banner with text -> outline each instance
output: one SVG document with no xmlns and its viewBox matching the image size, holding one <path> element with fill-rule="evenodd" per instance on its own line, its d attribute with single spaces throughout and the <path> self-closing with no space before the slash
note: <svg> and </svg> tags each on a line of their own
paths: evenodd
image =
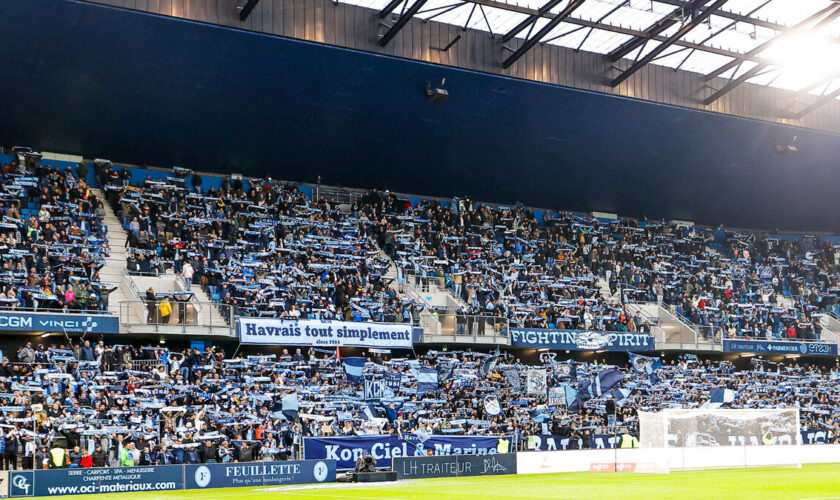
<svg viewBox="0 0 840 500">
<path fill-rule="evenodd" d="M 306 484 L 329 482 L 334 482 L 336 478 L 336 463 L 332 460 L 320 460 L 316 461 L 257 462 L 251 463 L 224 463 L 193 465 L 185 465 L 185 489 L 241 487 L 257 487 L 277 485 Z"/>
<path fill-rule="evenodd" d="M 723 350 L 726 352 L 741 352 L 763 354 L 787 354 L 810 355 L 838 356 L 838 344 L 824 343 L 792 342 L 762 341 L 748 340 L 723 340 Z"/>
<path fill-rule="evenodd" d="M 619 351 L 643 351 L 655 349 L 654 340 L 650 334 L 639 332 L 609 332 L 522 328 L 511 328 L 511 346 L 514 347 L 561 350 L 596 350 Z"/>
<path fill-rule="evenodd" d="M 108 468 L 82 468 L 24 471 L 10 471 L 9 482 L 10 486 L 9 493 L 10 497 L 98 494 L 124 492 L 139 492 L 180 490 L 184 488 L 183 466 L 155 466 Z"/>
<path fill-rule="evenodd" d="M 78 333 L 119 333 L 119 321 L 117 316 L 111 315 L 61 314 L 20 312 L 14 311 L 0 311 L 0 331 L 16 331 Z"/>
<path fill-rule="evenodd" d="M 377 461 L 376 467 L 390 469 L 393 457 L 416 456 L 425 456 L 428 450 L 432 449 L 435 455 L 482 455 L 495 454 L 498 438 L 494 436 L 426 436 L 422 439 L 412 435 L 406 435 L 401 439 L 395 435 L 369 436 L 326 438 L 308 437 L 304 439 L 304 460 L 336 460 L 338 470 L 345 470 L 354 468 L 357 459 L 367 452 Z"/>
<path fill-rule="evenodd" d="M 546 451 L 550 451 L 574 449 L 599 449 L 616 448 L 622 437 L 618 436 L 603 434 L 595 434 L 590 436 L 580 437 L 561 436 L 557 435 L 544 434 L 534 436 L 535 442 L 534 450 Z M 577 442 L 571 442 L 574 438 Z"/>
<path fill-rule="evenodd" d="M 397 479 L 434 478 L 491 475 L 516 474 L 516 453 L 506 453 L 482 456 L 470 455 L 399 457 L 393 458 L 393 469 L 397 474 Z"/>
<path fill-rule="evenodd" d="M 394 324 L 309 320 L 288 320 L 272 318 L 239 318 L 237 327 L 241 344 L 294 345 L 328 347 L 345 346 L 379 348 L 403 348 L 410 349 L 412 345 L 412 326 L 408 324 Z"/>
</svg>

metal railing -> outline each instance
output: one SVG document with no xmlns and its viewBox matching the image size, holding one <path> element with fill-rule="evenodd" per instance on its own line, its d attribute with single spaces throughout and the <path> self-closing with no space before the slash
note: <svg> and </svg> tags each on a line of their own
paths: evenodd
<svg viewBox="0 0 840 500">
<path fill-rule="evenodd" d="M 473 315 L 461 314 L 454 312 L 448 312 L 437 316 L 441 326 L 440 333 L 442 335 L 451 336 L 455 339 L 467 339 L 471 338 L 475 341 L 506 340 L 509 338 L 509 321 L 506 317 L 483 315 Z"/>
<path fill-rule="evenodd" d="M 446 281 L 444 276 L 430 275 L 418 275 L 412 270 L 407 269 L 404 271 L 405 279 L 407 284 L 419 289 L 423 292 L 450 292 L 446 286 Z"/>
<path fill-rule="evenodd" d="M 171 313 L 166 316 L 161 315 L 160 304 L 164 301 L 124 301 L 119 303 L 119 318 L 121 326 L 129 333 L 143 331 L 152 331 L 162 333 L 200 333 L 197 329 L 209 334 L 233 336 L 235 332 L 234 311 L 232 305 L 204 302 L 170 300 Z"/>
</svg>

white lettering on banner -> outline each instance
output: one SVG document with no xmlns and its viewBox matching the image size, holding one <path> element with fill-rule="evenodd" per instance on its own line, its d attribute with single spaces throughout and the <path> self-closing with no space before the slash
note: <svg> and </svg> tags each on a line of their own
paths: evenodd
<svg viewBox="0 0 840 500">
<path fill-rule="evenodd" d="M 393 447 L 383 442 L 372 444 L 370 451 L 371 456 L 378 460 L 389 460 L 394 457 L 426 456 L 426 450 L 422 444 L 418 444 L 409 448 L 409 444 L 405 442 Z M 434 452 L 435 456 L 448 455 L 485 455 L 497 453 L 496 448 L 479 448 L 475 443 L 465 447 L 454 447 L 450 444 L 436 444 L 434 446 Z M 338 445 L 325 445 L 326 458 L 338 461 L 357 461 L 367 450 L 363 448 L 356 448 L 342 447 Z"/>
<path fill-rule="evenodd" d="M 5 315 L 0 315 L 0 327 L 28 328 L 32 328 L 32 317 L 9 316 Z"/>
<path fill-rule="evenodd" d="M 283 475 L 296 474 L 300 474 L 301 471 L 300 464 L 293 464 L 252 465 L 227 466 L 225 470 L 225 476 L 230 477 L 261 476 Z"/>
<path fill-rule="evenodd" d="M 288 320 L 269 318 L 239 318 L 239 333 L 241 344 L 272 344 L 322 346 L 342 346 L 408 348 L 412 348 L 412 325 L 308 320 Z"/>
<path fill-rule="evenodd" d="M 580 349 L 595 349 L 603 347 L 613 347 L 642 348 L 653 347 L 652 338 L 648 334 L 629 332 L 625 333 L 611 332 L 580 331 L 562 330 L 522 329 L 511 329 L 512 345 L 523 344 L 531 346 L 540 346 L 562 348 L 576 346 Z"/>
</svg>

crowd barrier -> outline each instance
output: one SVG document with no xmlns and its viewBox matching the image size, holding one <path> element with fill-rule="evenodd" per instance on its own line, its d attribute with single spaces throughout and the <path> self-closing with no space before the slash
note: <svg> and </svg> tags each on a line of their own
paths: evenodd
<svg viewBox="0 0 840 500">
<path fill-rule="evenodd" d="M 249 487 L 334 482 L 336 478 L 336 462 L 329 460 L 307 461 L 258 462 L 240 463 L 215 463 L 188 465 L 146 466 L 111 468 L 98 468 L 13 471 L 4 471 L 0 477 L 0 496 L 19 497 L 93 494 L 150 491 L 167 491 L 212 488 L 237 487 Z"/>
</svg>

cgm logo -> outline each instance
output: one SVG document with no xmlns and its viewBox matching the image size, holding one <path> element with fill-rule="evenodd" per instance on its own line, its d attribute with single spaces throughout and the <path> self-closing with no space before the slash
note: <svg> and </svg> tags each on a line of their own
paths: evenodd
<svg viewBox="0 0 840 500">
<path fill-rule="evenodd" d="M 324 482 L 327 478 L 329 471 L 327 464 L 323 461 L 319 461 L 314 464 L 313 471 L 314 478 L 316 482 Z"/>
<path fill-rule="evenodd" d="M 10 492 L 10 496 L 29 496 L 33 494 L 30 492 L 32 476 L 32 472 L 28 473 L 14 473 L 11 482 L 12 488 Z"/>
<path fill-rule="evenodd" d="M 211 473 L 210 469 L 206 466 L 201 466 L 196 469 L 194 477 L 196 483 L 198 487 L 203 488 L 208 486 L 210 482 L 211 478 Z"/>
</svg>

